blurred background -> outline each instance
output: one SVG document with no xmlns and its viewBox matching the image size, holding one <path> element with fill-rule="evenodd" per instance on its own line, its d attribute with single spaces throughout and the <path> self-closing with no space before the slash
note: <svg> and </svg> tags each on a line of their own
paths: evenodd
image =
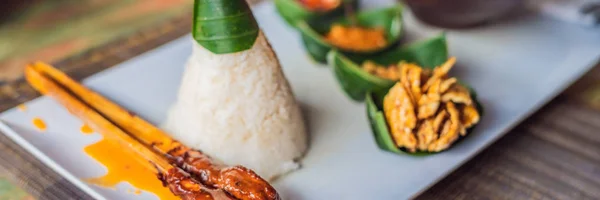
<svg viewBox="0 0 600 200">
<path fill-rule="evenodd" d="M 0 7 L 0 81 L 8 81 L 20 78 L 23 65 L 33 60 L 41 60 L 52 62 L 104 44 L 117 38 L 126 36 L 142 29 L 151 27 L 177 17 L 183 16 L 190 11 L 189 6 L 194 2 L 189 0 L 4 0 Z"/>
<path fill-rule="evenodd" d="M 24 64 L 33 60 L 43 60 L 51 63 L 86 51 L 131 34 L 173 21 L 189 20 L 191 10 L 189 6 L 193 4 L 193 0 L 4 0 L 0 7 L 0 83 L 12 81 L 21 77 Z M 527 6 L 558 18 L 572 22 L 583 23 L 587 25 L 596 24 L 600 21 L 600 11 L 599 0 L 446 0 L 403 0 L 420 20 L 436 26 L 451 28 L 460 28 L 471 27 L 492 22 L 513 10 Z M 261 0 L 248 0 L 252 3 Z"/>
</svg>

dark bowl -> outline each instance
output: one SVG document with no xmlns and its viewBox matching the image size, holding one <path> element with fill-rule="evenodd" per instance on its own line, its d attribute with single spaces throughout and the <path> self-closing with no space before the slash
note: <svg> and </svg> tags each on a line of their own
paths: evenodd
<svg viewBox="0 0 600 200">
<path fill-rule="evenodd" d="M 521 4 L 524 0 L 403 0 L 410 8 L 413 14 L 420 20 L 431 25 L 447 28 L 466 28 L 481 25 L 490 22 L 503 16 Z"/>
</svg>

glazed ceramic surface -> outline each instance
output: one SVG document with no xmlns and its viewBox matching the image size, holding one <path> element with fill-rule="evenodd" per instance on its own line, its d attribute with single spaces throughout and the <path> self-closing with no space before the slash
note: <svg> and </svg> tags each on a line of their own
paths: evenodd
<svg viewBox="0 0 600 200">
<path fill-rule="evenodd" d="M 520 16 L 498 24 L 477 29 L 447 32 L 451 56 L 458 57 L 458 64 L 451 72 L 475 88 L 485 109 L 485 114 L 479 126 L 463 141 L 448 151 L 427 157 L 417 157 L 387 153 L 377 148 L 369 128 L 364 104 L 354 102 L 346 97 L 337 83 L 329 67 L 318 65 L 310 60 L 303 49 L 298 33 L 284 24 L 271 3 L 264 3 L 253 7 L 255 15 L 274 48 L 304 112 L 311 138 L 309 151 L 301 162 L 302 168 L 277 180 L 274 184 L 284 199 L 297 200 L 344 199 L 406 199 L 418 194 L 455 169 L 489 145 L 550 100 L 592 67 L 600 56 L 600 33 L 596 30 L 556 22 L 533 15 Z M 156 199 L 155 195 L 145 192 L 139 195 L 125 192 L 132 187 L 127 183 L 120 183 L 116 189 L 107 189 L 86 183 L 83 179 L 103 175 L 107 169 L 83 152 L 83 148 L 101 139 L 99 134 L 85 135 L 80 133 L 81 121 L 71 115 L 57 103 L 45 96 L 26 103 L 27 110 L 12 109 L 0 115 L 0 130 L 56 171 L 97 199 Z M 83 81 L 87 86 L 154 123 L 161 124 L 165 119 L 167 109 L 174 102 L 186 60 L 191 52 L 191 39 L 188 35 L 91 77 Z M 441 30 L 421 24 L 407 13 L 405 19 L 408 38 L 414 39 L 424 38 L 438 34 Z M 49 129 L 42 133 L 38 132 L 31 122 L 36 117 L 44 119 Z M 369 6 L 379 6 L 393 1 L 370 1 Z"/>
</svg>

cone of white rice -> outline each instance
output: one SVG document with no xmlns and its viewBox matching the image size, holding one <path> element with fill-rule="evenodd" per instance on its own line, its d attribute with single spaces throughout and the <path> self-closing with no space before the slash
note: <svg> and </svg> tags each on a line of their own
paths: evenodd
<svg viewBox="0 0 600 200">
<path fill-rule="evenodd" d="M 277 58 L 263 33 L 259 29 L 255 41 L 249 49 L 232 53 L 215 53 L 193 40 L 193 52 L 187 63 L 180 87 L 177 101 L 170 110 L 164 127 L 174 138 L 191 147 L 200 150 L 215 159 L 229 165 L 242 165 L 253 170 L 267 180 L 272 180 L 278 176 L 299 168 L 297 161 L 304 153 L 307 141 L 305 127 L 298 104 L 283 73 Z"/>
</svg>

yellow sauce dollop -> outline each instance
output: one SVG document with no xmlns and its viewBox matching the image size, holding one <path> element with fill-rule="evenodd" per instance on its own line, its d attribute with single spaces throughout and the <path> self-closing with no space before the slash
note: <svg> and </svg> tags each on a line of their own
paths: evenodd
<svg viewBox="0 0 600 200">
<path fill-rule="evenodd" d="M 21 111 L 26 111 L 27 109 L 26 105 L 25 104 L 21 104 L 17 106 L 17 109 Z"/>
<path fill-rule="evenodd" d="M 94 130 L 86 124 L 85 124 L 81 126 L 80 130 L 84 135 L 88 135 L 94 133 Z"/>
<path fill-rule="evenodd" d="M 100 141 L 84 148 L 84 150 L 88 155 L 104 165 L 107 169 L 107 174 L 101 177 L 87 179 L 88 182 L 103 187 L 113 187 L 123 181 L 128 182 L 136 188 L 138 189 L 133 192 L 136 194 L 141 194 L 142 190 L 148 192 L 153 193 L 163 200 L 175 200 L 180 199 L 173 195 L 168 188 L 163 187 L 162 183 L 157 177 L 156 172 L 148 168 L 146 163 L 140 163 L 136 157 L 138 155 L 130 151 L 125 151 L 122 145 L 113 140 L 108 139 L 104 139 Z"/>
<path fill-rule="evenodd" d="M 41 118 L 37 117 L 35 117 L 32 121 L 33 125 L 39 130 L 41 131 L 45 131 L 47 128 L 46 124 Z"/>
</svg>

